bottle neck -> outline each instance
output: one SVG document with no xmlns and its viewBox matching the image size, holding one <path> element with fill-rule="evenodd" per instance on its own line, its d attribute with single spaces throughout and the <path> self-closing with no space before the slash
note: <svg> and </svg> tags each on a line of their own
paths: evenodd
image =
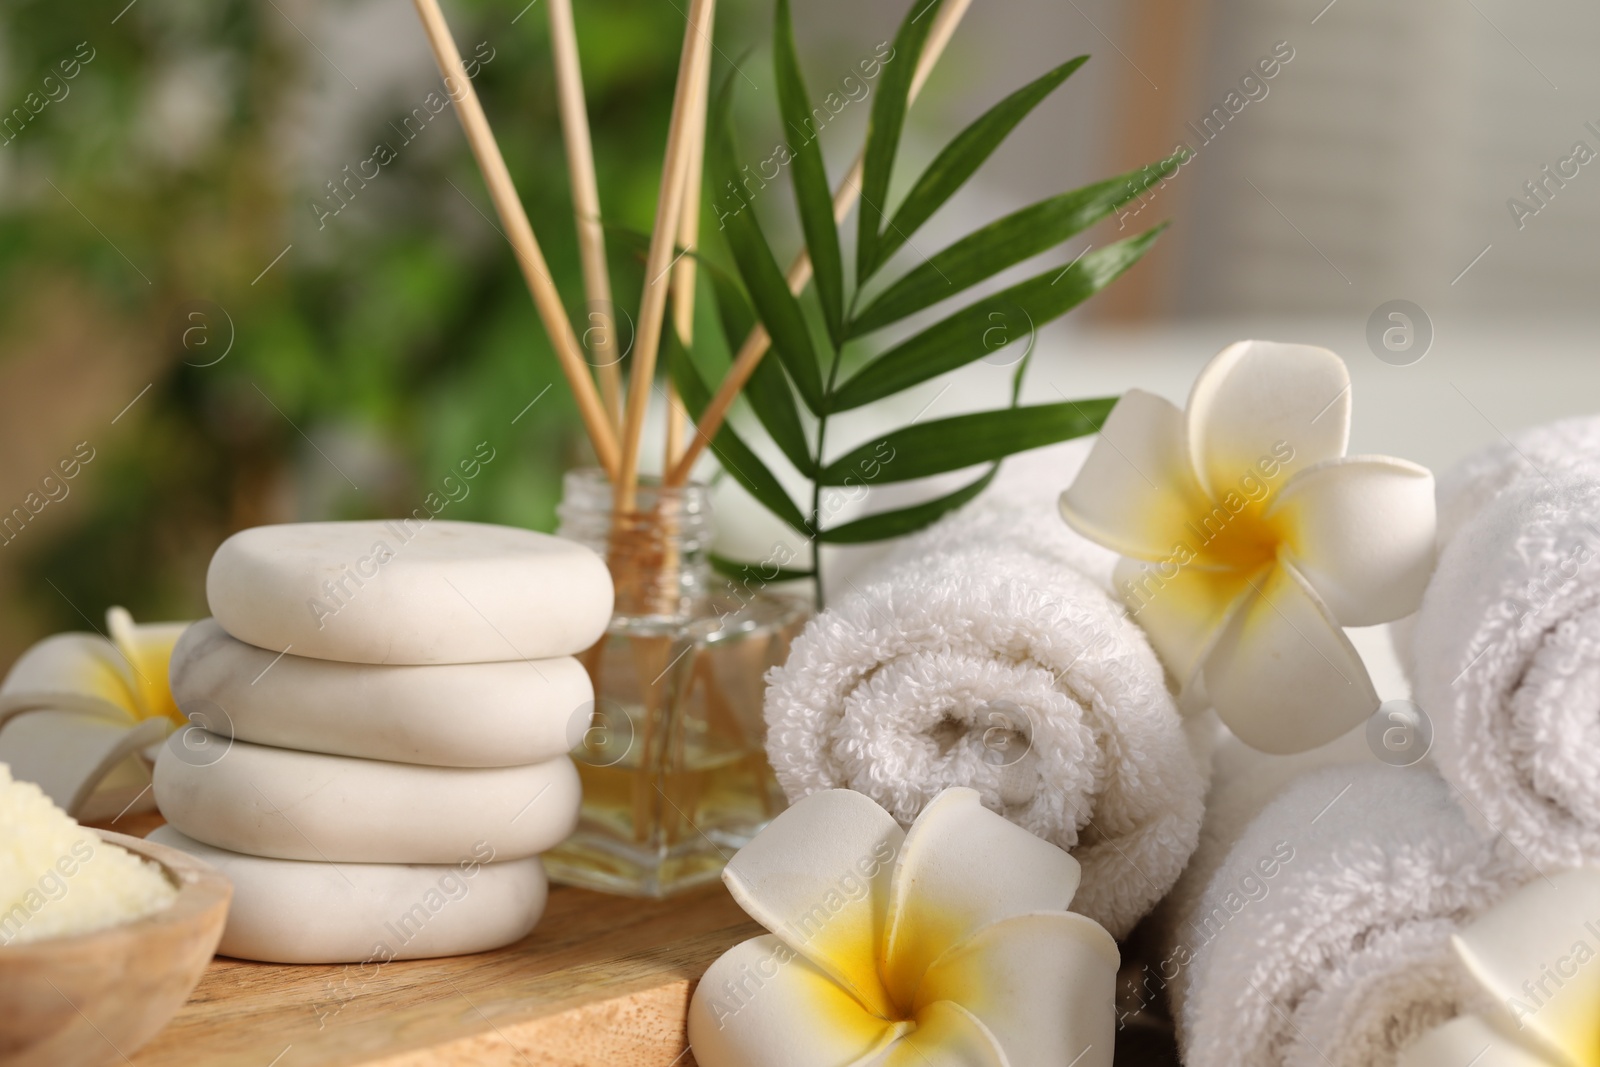
<svg viewBox="0 0 1600 1067">
<path fill-rule="evenodd" d="M 709 554 L 714 534 L 708 487 L 698 484 L 666 488 L 653 479 L 640 479 L 632 510 L 616 513 L 612 486 L 600 470 L 579 469 L 565 475 L 563 499 L 558 509 L 560 535 L 589 547 L 607 561 L 616 591 L 615 614 L 621 616 L 676 619 L 693 615 L 706 603 L 710 584 Z"/>
</svg>

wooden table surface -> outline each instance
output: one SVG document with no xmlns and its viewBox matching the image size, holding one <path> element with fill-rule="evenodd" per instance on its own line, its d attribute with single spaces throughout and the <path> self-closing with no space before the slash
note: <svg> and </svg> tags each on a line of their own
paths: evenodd
<svg viewBox="0 0 1600 1067">
<path fill-rule="evenodd" d="M 554 885 L 545 915 L 532 934 L 510 947 L 476 955 L 372 965 L 275 965 L 216 958 L 192 996 L 167 1027 L 129 1062 L 135 1067 L 684 1067 L 696 1067 L 684 1034 L 688 999 L 697 980 L 722 951 L 763 931 L 742 912 L 720 883 L 664 902 L 626 899 Z M 1140 1011 L 1117 1036 L 1116 1067 L 1179 1067 L 1171 1025 L 1157 1013 Z M 142 837 L 163 822 L 158 814 L 132 815 L 108 828 Z"/>
<path fill-rule="evenodd" d="M 434 960 L 344 965 L 272 965 L 216 958 L 190 1000 L 154 1041 L 131 1059 L 136 1067 L 308 1067 L 316 1065 L 383 1065 L 387 1067 L 580 1067 L 693 1067 L 684 1032 L 688 998 L 698 976 L 728 947 L 760 932 L 719 884 L 665 902 L 632 900 L 553 886 L 546 912 L 535 931 L 519 943 L 493 952 Z M 160 822 L 152 821 L 114 827 L 142 836 Z"/>
</svg>

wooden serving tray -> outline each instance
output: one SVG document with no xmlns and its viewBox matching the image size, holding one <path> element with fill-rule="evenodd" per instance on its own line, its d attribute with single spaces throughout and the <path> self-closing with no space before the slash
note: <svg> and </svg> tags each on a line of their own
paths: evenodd
<svg viewBox="0 0 1600 1067">
<path fill-rule="evenodd" d="M 272 965 L 216 958 L 191 998 L 162 1032 L 130 1061 L 137 1067 L 318 1067 L 325 1065 L 404 1067 L 693 1067 L 684 1031 L 688 999 L 697 978 L 729 946 L 760 933 L 720 884 L 663 902 L 620 898 L 553 886 L 546 912 L 535 932 L 508 948 L 470 956 L 370 965 Z M 160 824 L 157 816 L 129 828 L 132 816 L 115 829 L 142 835 Z"/>
</svg>

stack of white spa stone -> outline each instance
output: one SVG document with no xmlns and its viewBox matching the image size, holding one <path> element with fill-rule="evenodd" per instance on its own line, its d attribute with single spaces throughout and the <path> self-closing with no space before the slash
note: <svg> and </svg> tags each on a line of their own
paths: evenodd
<svg viewBox="0 0 1600 1067">
<path fill-rule="evenodd" d="M 601 637 L 612 610 L 612 586 L 605 564 L 588 548 L 517 528 L 435 521 L 284 524 L 245 530 L 222 544 L 210 564 L 206 592 L 213 617 L 186 630 L 173 653 L 170 682 L 178 704 L 195 725 L 174 734 L 156 762 L 153 793 L 168 823 L 151 836 L 214 863 L 234 882 L 235 896 L 219 953 L 275 962 L 348 962 L 429 957 L 487 950 L 524 937 L 541 916 L 548 888 L 539 856 L 573 831 L 581 802 L 578 775 L 567 755 L 587 727 L 594 693 L 576 655 Z"/>
</svg>

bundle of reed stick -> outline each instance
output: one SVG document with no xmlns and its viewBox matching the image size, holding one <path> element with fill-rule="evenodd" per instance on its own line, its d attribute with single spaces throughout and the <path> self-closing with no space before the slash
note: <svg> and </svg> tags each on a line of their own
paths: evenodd
<svg viewBox="0 0 1600 1067">
<path fill-rule="evenodd" d="M 598 193 L 571 0 L 548 0 L 557 89 L 569 170 L 584 284 L 591 314 L 606 317 L 585 330 L 588 356 L 569 318 L 437 0 L 414 0 L 444 81 L 543 324 L 573 395 L 597 460 L 614 486 L 613 499 L 617 514 L 632 513 L 638 495 L 640 450 L 670 298 L 672 323 L 686 346 L 692 342 L 696 248 L 707 118 L 715 0 L 691 0 L 677 74 L 655 222 L 646 256 L 643 289 L 626 389 L 622 379 Z M 771 342 L 759 324 L 752 329 L 692 432 L 685 433 L 686 413 L 667 385 L 666 441 L 661 476 L 662 487 L 683 487 Z M 908 92 L 915 99 L 971 1 L 951 0 L 939 10 Z M 833 195 L 834 215 L 842 221 L 859 197 L 863 160 L 860 153 Z M 811 278 L 811 263 L 803 249 L 787 271 L 788 286 L 798 295 Z"/>
</svg>

